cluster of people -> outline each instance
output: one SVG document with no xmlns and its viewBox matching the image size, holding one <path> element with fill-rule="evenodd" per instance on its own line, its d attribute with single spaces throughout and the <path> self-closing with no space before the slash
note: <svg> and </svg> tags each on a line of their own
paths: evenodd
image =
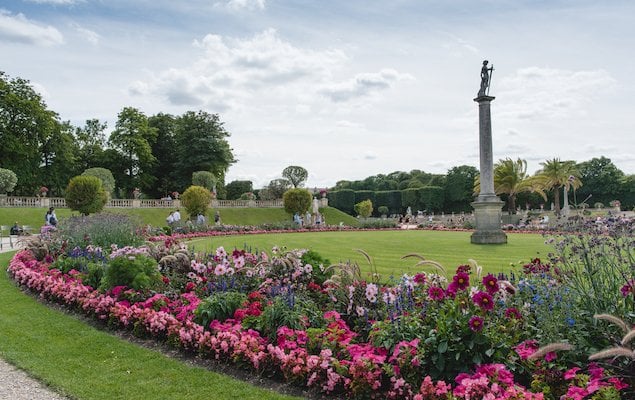
<svg viewBox="0 0 635 400">
<path fill-rule="evenodd" d="M 308 210 L 303 218 L 299 213 L 295 213 L 293 217 L 293 221 L 296 225 L 300 226 L 309 226 L 313 224 L 318 226 L 326 223 L 323 216 L 320 212 L 316 212 L 312 214 Z"/>
<path fill-rule="evenodd" d="M 167 216 L 166 221 L 169 226 L 175 225 L 181 221 L 181 216 L 180 211 L 178 208 L 174 211 L 171 211 L 169 215 Z"/>
<path fill-rule="evenodd" d="M 180 210 L 178 208 L 174 211 L 170 212 L 166 219 L 168 226 L 172 226 L 179 225 L 181 218 Z M 196 224 L 200 225 L 204 225 L 207 223 L 207 219 L 204 214 L 200 213 L 194 218 L 187 221 L 187 224 L 192 224 L 194 220 Z M 217 226 L 221 224 L 221 218 L 220 213 L 217 209 L 214 216 L 214 222 Z"/>
</svg>

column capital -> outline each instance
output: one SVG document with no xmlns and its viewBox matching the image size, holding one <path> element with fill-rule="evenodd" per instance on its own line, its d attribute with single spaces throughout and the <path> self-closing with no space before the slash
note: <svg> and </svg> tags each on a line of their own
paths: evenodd
<svg viewBox="0 0 635 400">
<path fill-rule="evenodd" d="M 496 98 L 492 96 L 480 96 L 472 100 L 479 103 L 486 102 L 490 102 L 494 100 Z"/>
</svg>

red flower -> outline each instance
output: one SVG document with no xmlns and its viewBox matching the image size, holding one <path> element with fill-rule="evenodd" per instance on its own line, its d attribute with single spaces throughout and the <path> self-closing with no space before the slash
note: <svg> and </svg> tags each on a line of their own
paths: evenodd
<svg viewBox="0 0 635 400">
<path fill-rule="evenodd" d="M 492 274 L 488 274 L 483 278 L 482 282 L 486 289 L 488 293 L 492 294 L 496 293 L 499 289 L 498 281 L 496 277 L 495 278 Z"/>
<path fill-rule="evenodd" d="M 469 321 L 469 326 L 472 331 L 477 332 L 481 331 L 483 327 L 483 318 L 482 318 L 478 316 L 472 316 Z"/>
<path fill-rule="evenodd" d="M 413 279 L 415 283 L 422 284 L 424 284 L 425 283 L 427 279 L 425 274 L 421 273 L 419 273 L 415 275 Z"/>
<path fill-rule="evenodd" d="M 488 311 L 493 310 L 494 306 L 494 302 L 492 296 L 488 293 L 480 291 L 479 290 L 472 298 L 472 299 L 476 305 L 477 305 L 482 309 L 486 311 Z"/>
</svg>

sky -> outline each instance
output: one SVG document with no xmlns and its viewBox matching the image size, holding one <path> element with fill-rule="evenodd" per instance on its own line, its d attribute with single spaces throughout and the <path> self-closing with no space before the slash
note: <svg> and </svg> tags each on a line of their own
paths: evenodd
<svg viewBox="0 0 635 400">
<path fill-rule="evenodd" d="M 88 118 L 106 121 L 111 132 L 123 107 L 136 107 L 148 116 L 161 112 L 176 115 L 199 110 L 218 114 L 231 135 L 228 140 L 238 161 L 229 168 L 225 181 L 252 180 L 256 189 L 279 177 L 286 166 L 299 164 L 308 170 L 307 187 L 333 187 L 338 180 L 360 180 L 372 175 L 416 169 L 441 174 L 458 165 L 479 166 L 478 133 L 478 104 L 473 101 L 479 89 L 481 64 L 486 58 L 494 68 L 490 89 L 494 161 L 508 157 L 526 159 L 529 173 L 539 170 L 541 162 L 555 158 L 580 162 L 605 155 L 626 174 L 635 174 L 635 43 L 635 1 L 547 0 L 185 0 L 3 0 L 0 4 L 0 69 L 10 76 L 28 79 L 60 119 L 82 127 Z"/>
</svg>

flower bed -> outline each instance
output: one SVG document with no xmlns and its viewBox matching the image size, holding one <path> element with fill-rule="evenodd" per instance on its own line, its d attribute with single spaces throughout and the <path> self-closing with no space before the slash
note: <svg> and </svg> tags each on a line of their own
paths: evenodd
<svg viewBox="0 0 635 400">
<path fill-rule="evenodd" d="M 302 262 L 303 251 L 282 253 L 275 248 L 271 254 L 227 253 L 221 248 L 209 255 L 191 254 L 181 245 L 153 248 L 113 248 L 105 259 L 99 248 L 79 249 L 56 260 L 53 254 L 39 254 L 39 261 L 30 250 L 17 253 L 10 263 L 9 272 L 15 281 L 46 298 L 90 315 L 113 326 L 134 331 L 136 335 L 154 337 L 203 356 L 239 364 L 258 373 L 292 381 L 324 393 L 360 398 L 470 399 L 542 399 L 562 395 L 564 399 L 601 398 L 617 398 L 627 385 L 596 364 L 586 362 L 579 354 L 539 350 L 536 335 L 549 342 L 560 328 L 554 321 L 545 321 L 545 313 L 571 319 L 573 312 L 557 305 L 566 295 L 551 267 L 536 260 L 527 265 L 523 281 L 492 276 L 479 277 L 476 266 L 461 266 L 449 282 L 439 275 L 425 273 L 404 277 L 390 286 L 363 280 L 352 264 L 327 269 Z M 130 280 L 137 288 L 117 286 L 96 290 L 83 282 L 94 280 L 96 265 L 124 259 L 133 265 L 148 256 L 157 259 L 161 274 L 151 288 L 139 280 Z M 228 309 L 229 295 L 239 297 L 235 309 Z"/>
</svg>

